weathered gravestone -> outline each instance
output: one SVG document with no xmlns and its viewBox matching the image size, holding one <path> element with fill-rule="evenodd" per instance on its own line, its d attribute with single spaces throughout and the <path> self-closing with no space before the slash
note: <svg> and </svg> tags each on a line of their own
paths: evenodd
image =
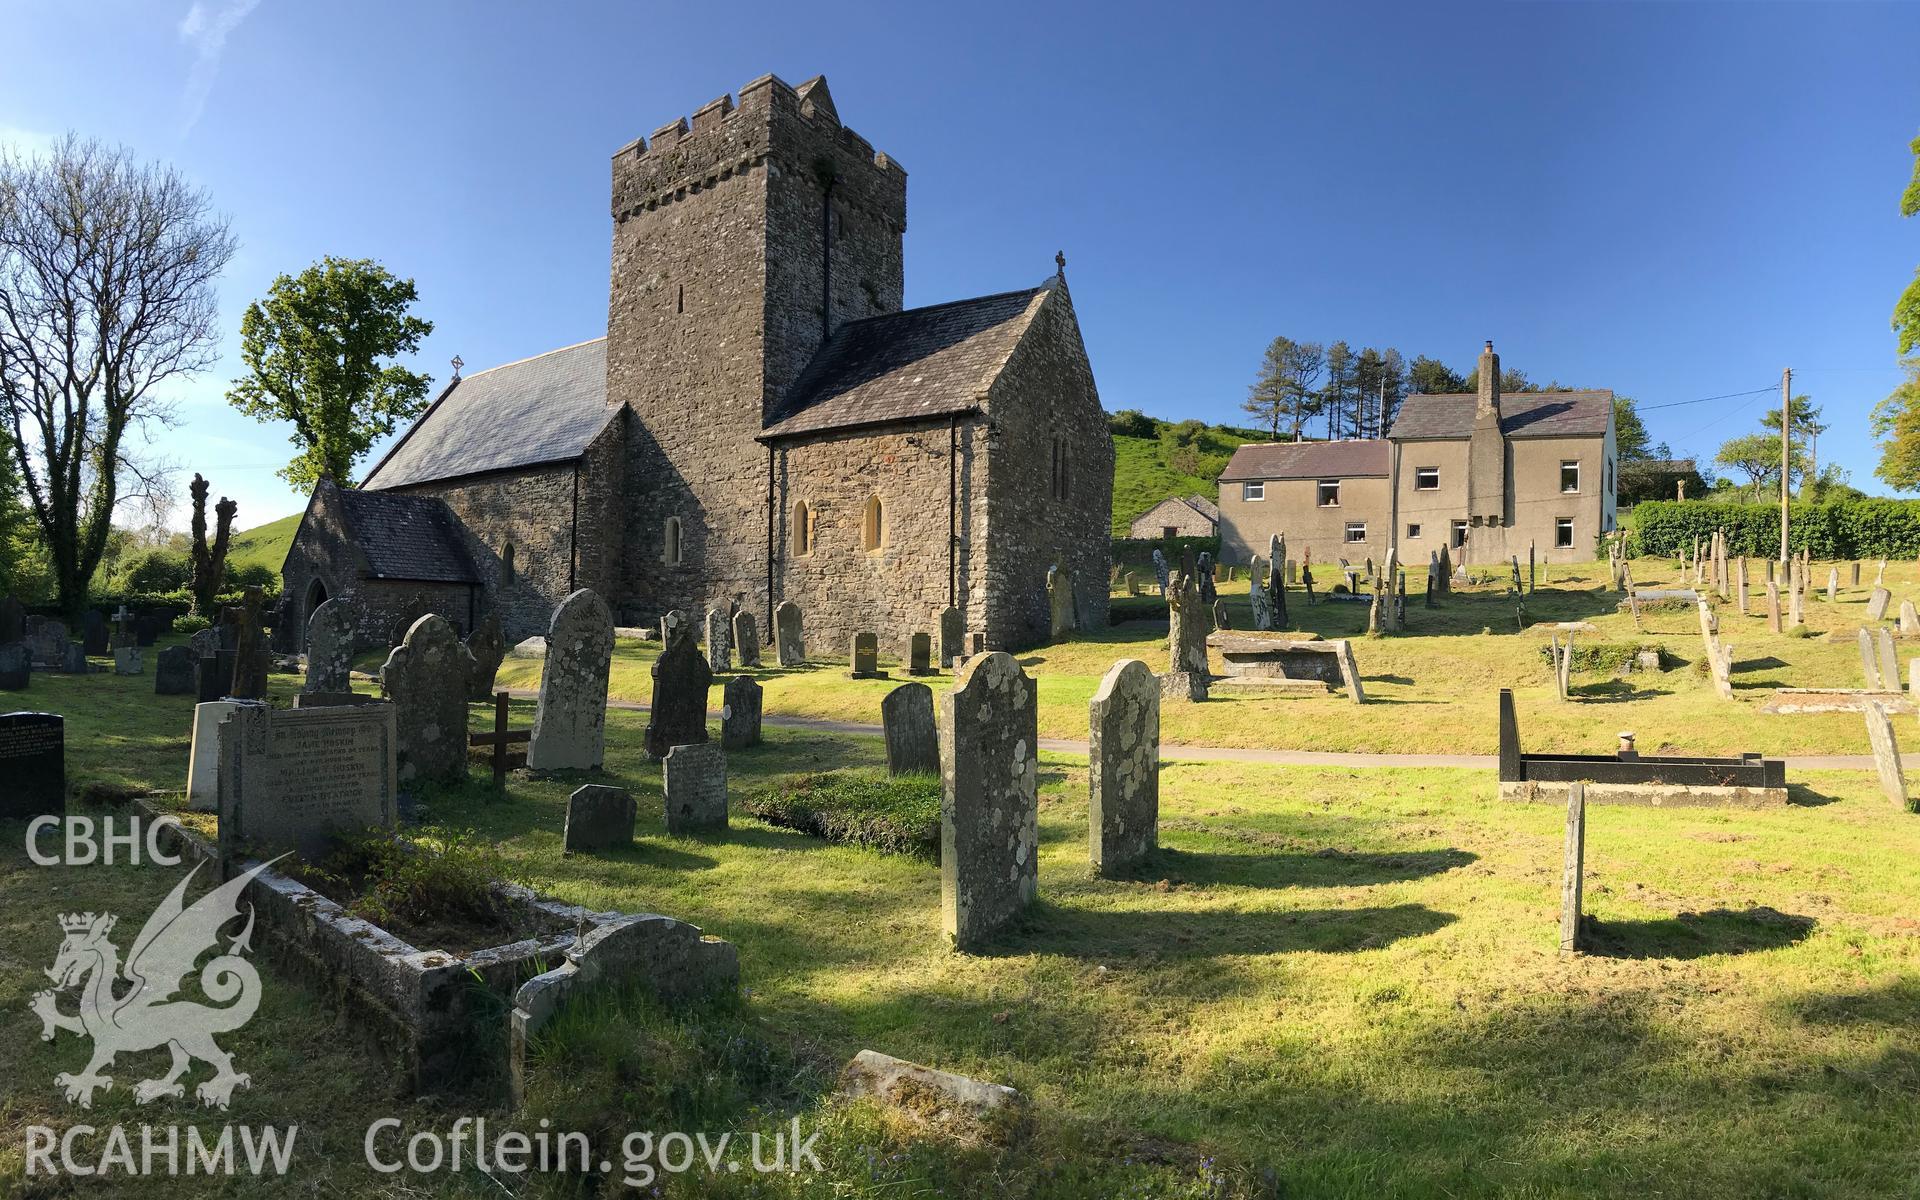
<svg viewBox="0 0 1920 1200">
<path fill-rule="evenodd" d="M 655 761 L 663 760 L 673 746 L 708 742 L 706 707 L 713 672 L 690 639 L 682 638 L 670 644 L 653 666 L 649 719 L 645 735 L 646 753 Z"/>
<path fill-rule="evenodd" d="M 1777 582 L 1770 578 L 1766 583 L 1768 631 L 1777 635 L 1783 631 L 1779 592 Z M 1771 570 L 1771 560 L 1767 561 Z"/>
<path fill-rule="evenodd" d="M 801 608 L 793 601 L 782 601 L 774 611 L 776 658 L 780 667 L 793 667 L 803 665 L 805 661 L 805 651 Z"/>
<path fill-rule="evenodd" d="M 1911 811 L 1914 807 L 1906 789 L 1901 758 L 1891 721 L 1884 707 L 1876 701 L 1867 701 L 1864 706 L 1864 717 L 1871 749 L 1882 788 L 1888 799 L 1902 809 Z"/>
<path fill-rule="evenodd" d="M 1048 570 L 1046 583 L 1051 636 L 1057 638 L 1076 629 L 1078 624 L 1075 606 L 1073 582 L 1071 574 L 1056 564 Z"/>
<path fill-rule="evenodd" d="M 507 648 L 498 609 L 488 611 L 465 642 L 471 659 L 466 691 L 468 702 L 473 703 L 485 702 L 493 698 L 498 670 L 503 663 Z"/>
<path fill-rule="evenodd" d="M 531 770 L 600 769 L 604 759 L 605 727 L 614 628 L 611 613 L 602 599 L 590 589 L 580 589 L 567 596 L 554 611 L 547 639 L 547 650 L 537 712 L 526 759 Z"/>
<path fill-rule="evenodd" d="M 236 612 L 234 623 L 237 655 L 229 694 L 237 698 L 265 699 L 267 694 L 267 675 L 271 654 L 267 643 L 264 622 L 264 592 L 259 586 L 249 586 L 244 591 L 243 604 Z"/>
<path fill-rule="evenodd" d="M 1911 636 L 1920 632 L 1920 610 L 1917 611 L 1912 599 L 1903 599 L 1899 608 L 1898 625 L 1899 632 L 1903 636 Z"/>
<path fill-rule="evenodd" d="M 1883 619 L 1891 599 L 1890 592 L 1883 587 L 1876 587 L 1870 595 L 1866 612 L 1867 620 L 1872 621 L 1879 621 Z"/>
<path fill-rule="evenodd" d="M 1217 598 L 1212 605 L 1212 622 L 1215 629 L 1224 630 L 1231 628 L 1229 614 L 1225 601 Z"/>
<path fill-rule="evenodd" d="M 863 631 L 853 636 L 850 649 L 850 670 L 847 677 L 854 679 L 887 678 L 877 667 L 877 637 L 872 631 Z"/>
<path fill-rule="evenodd" d="M 324 602 L 315 609 L 309 623 L 307 643 L 308 666 L 302 692 L 307 694 L 348 692 L 352 690 L 351 677 L 355 632 L 354 613 L 346 601 L 335 597 Z"/>
<path fill-rule="evenodd" d="M 741 668 L 757 668 L 761 666 L 761 647 L 756 619 L 751 612 L 743 608 L 732 616 L 732 642 Z"/>
<path fill-rule="evenodd" d="M 737 674 L 723 687 L 722 730 L 721 746 L 728 751 L 741 750 L 760 744 L 762 740 L 762 721 L 763 689 L 751 676 Z"/>
<path fill-rule="evenodd" d="M 660 618 L 660 633 L 663 649 L 671 646 L 677 641 L 683 638 L 691 639 L 693 635 L 690 617 L 682 610 L 672 609 Z"/>
<path fill-rule="evenodd" d="M 65 670 L 68 659 L 68 636 L 65 624 L 55 619 L 40 617 L 29 617 L 27 621 L 27 643 L 37 664 L 51 670 Z"/>
<path fill-rule="evenodd" d="M 29 712 L 0 713 L 0 778 L 6 782 L 0 789 L 0 819 L 23 819 L 65 812 L 64 718 L 58 714 Z"/>
<path fill-rule="evenodd" d="M 666 831 L 675 835 L 708 829 L 725 828 L 728 824 L 726 759 L 723 747 L 709 742 L 673 746 L 665 756 L 663 769 Z"/>
<path fill-rule="evenodd" d="M 113 649 L 115 676 L 136 676 L 144 674 L 144 651 L 137 646 L 126 646 Z"/>
<path fill-rule="evenodd" d="M 1879 665 L 1880 687 L 1884 690 L 1898 690 L 1900 676 L 1897 655 L 1891 631 L 1883 626 L 1876 631 L 1876 637 Z"/>
<path fill-rule="evenodd" d="M 225 700 L 197 703 L 192 724 L 187 782 L 187 807 L 194 811 L 217 812 L 219 808 L 220 726 L 236 710 L 244 705 L 260 703 Z"/>
<path fill-rule="evenodd" d="M 704 630 L 710 669 L 717 674 L 732 671 L 732 652 L 731 621 L 726 611 L 716 608 L 707 611 L 704 621 Z"/>
<path fill-rule="evenodd" d="M 187 645 L 175 645 L 160 650 L 156 656 L 155 695 L 194 695 L 196 690 L 192 652 Z"/>
<path fill-rule="evenodd" d="M 244 848 L 257 854 L 292 849 L 311 863 L 323 859 L 333 836 L 394 828 L 397 820 L 397 710 L 393 704 L 281 710 L 262 704 L 239 704 L 218 727 L 218 801 L 220 846 L 224 857 L 231 859 Z"/>
<path fill-rule="evenodd" d="M 1826 598 L 1829 603 L 1837 601 L 1838 582 L 1839 578 L 1837 567 L 1830 568 L 1826 589 Z"/>
<path fill-rule="evenodd" d="M 970 660 L 951 690 L 941 697 L 941 719 L 947 734 L 940 741 L 942 785 L 942 928 L 956 950 L 978 950 L 1033 902 L 1037 893 L 1037 686 L 1009 653 L 995 651 Z"/>
<path fill-rule="evenodd" d="M 1879 676 L 1879 669 L 1873 635 L 1867 628 L 1863 627 L 1857 631 L 1857 640 L 1863 673 L 1864 687 L 1869 690 L 1880 690 L 1886 686 Z"/>
<path fill-rule="evenodd" d="M 1568 785 L 1567 815 L 1566 819 L 1560 937 L 1560 949 L 1565 953 L 1578 953 L 1585 948 L 1582 920 L 1584 854 L 1585 783 L 1574 782 Z"/>
<path fill-rule="evenodd" d="M 0 644 L 7 644 L 24 641 L 26 636 L 26 615 L 25 608 L 15 596 L 10 594 L 0 598 Z"/>
<path fill-rule="evenodd" d="M 29 689 L 32 667 L 32 656 L 25 643 L 20 641 L 0 643 L 0 690 L 19 691 Z"/>
<path fill-rule="evenodd" d="M 1206 700 L 1209 677 L 1206 640 L 1209 622 L 1200 597 L 1197 581 L 1190 575 L 1182 573 L 1172 577 L 1167 590 L 1169 609 L 1169 671 L 1162 684 L 1166 694 L 1181 699 Z"/>
<path fill-rule="evenodd" d="M 908 674 L 918 676 L 932 675 L 936 673 L 931 663 L 932 651 L 930 634 L 923 632 L 915 632 L 909 637 Z"/>
<path fill-rule="evenodd" d="M 392 703 L 401 782 L 435 780 L 464 780 L 468 773 L 467 653 L 449 622 L 434 613 L 416 619 L 400 646 L 393 648 L 381 672 L 382 693 Z M 324 713 L 329 709 L 300 710 Z"/>
<path fill-rule="evenodd" d="M 893 689 L 882 700 L 881 708 L 884 738 L 889 776 L 922 773 L 930 774 L 940 770 L 939 745 L 934 716 L 932 692 L 925 684 L 909 683 Z"/>
<path fill-rule="evenodd" d="M 1135 659 L 1116 663 L 1103 679 L 1090 703 L 1089 790 L 1089 848 L 1092 873 L 1104 876 L 1125 875 L 1157 848 L 1160 686 L 1145 663 Z"/>
<path fill-rule="evenodd" d="M 965 632 L 963 615 L 957 607 L 950 606 L 941 610 L 938 616 L 938 667 L 942 670 L 953 670 L 955 659 L 965 655 L 964 642 Z"/>
<path fill-rule="evenodd" d="M 588 784 L 574 791 L 568 799 L 563 836 L 563 851 L 570 853 L 631 845 L 634 836 L 636 819 L 636 803 L 627 789 L 599 784 Z"/>
</svg>

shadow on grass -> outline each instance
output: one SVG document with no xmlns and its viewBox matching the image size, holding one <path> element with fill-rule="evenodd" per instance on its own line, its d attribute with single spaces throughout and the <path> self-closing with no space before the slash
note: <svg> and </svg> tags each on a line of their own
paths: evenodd
<svg viewBox="0 0 1920 1200">
<path fill-rule="evenodd" d="M 1803 784 L 1788 783 L 1788 804 L 1797 806 L 1816 807 L 1838 802 L 1839 797 L 1819 792 Z"/>
<path fill-rule="evenodd" d="M 1402 940 L 1433 933 L 1457 920 L 1453 914 L 1436 911 L 1418 904 L 1366 908 L 1243 912 L 1212 910 L 1184 911 L 1067 908 L 1042 898 L 1015 928 L 982 953 L 987 957 L 1047 953 L 1078 958 L 1096 958 L 1121 954 L 1173 959 L 1294 952 L 1349 953 L 1381 948 Z"/>
<path fill-rule="evenodd" d="M 1764 905 L 1743 910 L 1715 909 L 1654 920 L 1601 922 L 1587 917 L 1588 952 L 1597 956 L 1628 959 L 1686 959 L 1780 949 L 1803 941 L 1816 925 L 1810 917 L 1783 913 Z"/>
<path fill-rule="evenodd" d="M 1779 658 L 1770 656 L 1760 658 L 1738 661 L 1732 665 L 1731 673 L 1737 674 L 1768 670 L 1776 670 L 1785 669 L 1790 665 Z"/>
<path fill-rule="evenodd" d="M 1444 873 L 1477 861 L 1478 855 L 1455 848 L 1397 852 L 1353 852 L 1330 848 L 1309 852 L 1238 854 L 1161 848 L 1127 877 L 1148 882 L 1164 879 L 1173 883 L 1216 884 L 1262 887 L 1358 886 L 1414 880 Z"/>
<path fill-rule="evenodd" d="M 1640 688 L 1625 680 L 1609 680 L 1598 683 L 1592 683 L 1569 689 L 1570 696 L 1589 703 L 1623 703 L 1672 695 L 1671 689 L 1650 687 Z"/>
</svg>

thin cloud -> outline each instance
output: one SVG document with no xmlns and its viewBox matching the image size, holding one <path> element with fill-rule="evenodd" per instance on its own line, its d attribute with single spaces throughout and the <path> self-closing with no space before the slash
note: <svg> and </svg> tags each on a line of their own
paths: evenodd
<svg viewBox="0 0 1920 1200">
<path fill-rule="evenodd" d="M 194 51 L 196 57 L 190 68 L 183 100 L 183 134 L 191 130 L 203 113 L 218 71 L 228 37 L 258 5 L 259 0 L 196 0 L 178 25 L 179 40 Z"/>
</svg>

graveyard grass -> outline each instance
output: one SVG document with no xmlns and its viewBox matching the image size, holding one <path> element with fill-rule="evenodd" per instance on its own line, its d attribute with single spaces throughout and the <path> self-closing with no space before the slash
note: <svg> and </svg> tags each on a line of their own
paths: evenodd
<svg viewBox="0 0 1920 1200">
<path fill-rule="evenodd" d="M 475 830 L 542 891 L 592 907 L 667 912 L 739 946 L 745 997 L 668 1014 L 640 999 L 597 1003 L 558 1022 L 542 1045 L 529 1113 L 609 1139 L 628 1129 L 771 1129 L 792 1112 L 821 1127 L 826 1177 L 685 1177 L 670 1195 L 1513 1195 L 1880 1196 L 1911 1188 L 1920 1105 L 1920 825 L 1881 798 L 1871 772 L 1796 773 L 1793 805 L 1771 810 L 1589 808 L 1587 903 L 1600 953 L 1567 960 L 1556 952 L 1563 810 L 1497 802 L 1490 772 L 1166 764 L 1159 855 L 1132 881 L 1088 878 L 1085 759 L 1042 757 L 1039 904 L 985 956 L 954 956 L 940 941 L 938 869 L 922 859 L 827 843 L 734 814 L 732 829 L 689 839 L 663 835 L 659 770 L 641 754 L 644 713 L 611 712 L 605 781 L 634 790 L 640 834 L 630 851 L 562 856 L 565 797 L 580 780 L 515 781 L 496 799 L 484 779 L 423 796 L 416 837 Z M 287 1180 L 221 1184 L 221 1195 L 499 1196 L 500 1185 L 480 1175 L 374 1177 L 359 1165 L 361 1131 L 380 1115 L 443 1131 L 473 1107 L 456 1096 L 393 1100 L 392 1066 L 362 1046 L 322 996 L 268 969 L 262 1014 L 226 1042 L 255 1081 L 227 1114 L 133 1106 L 127 1086 L 164 1065 L 164 1056 L 128 1056 L 95 1112 L 68 1110 L 51 1081 L 85 1056 L 73 1038 L 43 1044 L 25 1007 L 60 939 L 55 914 L 78 907 L 122 912 L 122 947 L 179 869 L 36 868 L 25 863 L 15 822 L 0 860 L 0 1013 L 0 1196 L 19 1182 L 26 1125 L 300 1122 L 298 1173 Z M 32 705 L 67 713 L 71 777 L 92 798 L 181 785 L 192 704 L 105 674 L 35 678 Z M 1020 1087 L 1036 1118 L 1009 1144 L 917 1138 L 875 1109 L 826 1102 L 837 1067 L 863 1047 Z M 737 796 L 800 772 L 879 766 L 880 739 L 769 727 L 765 746 L 729 757 Z M 209 1194 L 200 1179 L 89 1188 L 158 1199 Z M 1106 662 L 1113 650 L 1099 643 L 1042 653 Z M 1333 720 L 1310 719 L 1298 739 L 1338 735 Z M 1478 717 L 1444 747 L 1480 745 Z M 295 681 L 273 677 L 283 703 Z"/>
</svg>

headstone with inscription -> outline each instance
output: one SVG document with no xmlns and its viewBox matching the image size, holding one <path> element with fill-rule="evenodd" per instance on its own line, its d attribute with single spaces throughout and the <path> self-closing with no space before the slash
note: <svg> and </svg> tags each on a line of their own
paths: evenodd
<svg viewBox="0 0 1920 1200">
<path fill-rule="evenodd" d="M 724 828 L 728 825 L 726 759 L 722 746 L 709 742 L 673 746 L 664 757 L 663 776 L 665 824 L 668 832 L 675 835 L 709 829 Z"/>
<path fill-rule="evenodd" d="M 778 665 L 782 667 L 792 667 L 804 665 L 806 655 L 803 632 L 803 614 L 799 606 L 791 601 L 782 601 L 774 610 L 776 656 Z"/>
<path fill-rule="evenodd" d="M 532 770 L 599 770 L 604 760 L 605 728 L 614 628 L 611 613 L 604 601 L 590 589 L 580 589 L 567 596 L 554 612 L 547 638 L 547 651 L 527 763 Z"/>
<path fill-rule="evenodd" d="M 316 607 L 309 623 L 307 643 L 308 666 L 302 693 L 338 693 L 350 691 L 355 631 L 354 615 L 346 600 L 334 597 Z"/>
<path fill-rule="evenodd" d="M 598 784 L 588 784 L 577 789 L 569 796 L 563 832 L 563 851 L 568 853 L 629 846 L 634 838 L 637 806 L 630 792 L 623 788 Z"/>
<path fill-rule="evenodd" d="M 893 689 L 882 699 L 881 708 L 884 740 L 889 776 L 919 773 L 932 774 L 940 770 L 939 751 L 931 689 L 920 683 L 907 683 Z"/>
<path fill-rule="evenodd" d="M 930 675 L 936 673 L 932 665 L 931 636 L 925 632 L 914 632 L 909 639 L 909 663 L 908 674 L 918 676 Z"/>
<path fill-rule="evenodd" d="M 1046 587 L 1050 619 L 1050 636 L 1057 638 L 1078 628 L 1072 574 L 1056 564 L 1047 571 Z"/>
<path fill-rule="evenodd" d="M 64 623 L 56 619 L 40 617 L 28 617 L 26 640 L 37 664 L 51 670 L 65 670 L 68 657 L 68 633 Z"/>
<path fill-rule="evenodd" d="M 136 645 L 117 647 L 113 650 L 114 664 L 114 672 L 116 676 L 138 676 L 144 674 L 144 651 Z"/>
<path fill-rule="evenodd" d="M 1135 867 L 1157 847 L 1160 685 L 1144 662 L 1130 659 L 1115 664 L 1103 679 L 1089 706 L 1089 851 L 1092 871 L 1097 875 L 1120 875 Z"/>
<path fill-rule="evenodd" d="M 65 812 L 64 717 L 58 714 L 30 712 L 0 713 L 0 778 L 6 785 L 0 788 L 0 819 L 23 819 Z"/>
<path fill-rule="evenodd" d="M 156 656 L 155 695 L 194 695 L 196 690 L 191 648 L 184 645 L 173 645 L 160 650 Z"/>
<path fill-rule="evenodd" d="M 877 636 L 871 631 L 862 631 L 854 635 L 851 642 L 849 679 L 870 679 L 887 677 L 877 666 Z"/>
<path fill-rule="evenodd" d="M 466 696 L 469 656 L 450 623 L 435 613 L 417 619 L 400 645 L 392 650 L 381 672 L 382 694 L 393 703 L 401 781 L 465 780 L 468 773 L 468 714 Z"/>
<path fill-rule="evenodd" d="M 218 800 L 220 845 L 224 857 L 291 849 L 310 862 L 323 859 L 334 836 L 396 827 L 398 768 L 395 706 L 389 704 L 282 710 L 259 704 L 238 705 L 218 727 Z"/>
<path fill-rule="evenodd" d="M 728 751 L 741 750 L 760 744 L 762 740 L 762 721 L 763 689 L 752 677 L 742 674 L 732 677 L 723 689 L 722 728 L 721 746 Z"/>
<path fill-rule="evenodd" d="M 673 746 L 707 742 L 707 702 L 713 676 L 705 658 L 689 638 L 681 638 L 670 644 L 652 666 L 652 689 L 645 739 L 647 755 L 655 761 L 662 760 Z"/>
<path fill-rule="evenodd" d="M 943 931 L 957 951 L 977 951 L 1023 912 L 1037 896 L 1037 688 L 1011 655 L 996 650 L 970 660 L 953 688 L 941 697 L 941 722 L 947 733 L 940 741 L 942 785 L 942 842 L 940 859 Z"/>
<path fill-rule="evenodd" d="M 710 669 L 717 674 L 731 671 L 733 666 L 732 652 L 731 622 L 727 611 L 716 608 L 707 611 L 704 621 L 704 633 Z"/>
</svg>

